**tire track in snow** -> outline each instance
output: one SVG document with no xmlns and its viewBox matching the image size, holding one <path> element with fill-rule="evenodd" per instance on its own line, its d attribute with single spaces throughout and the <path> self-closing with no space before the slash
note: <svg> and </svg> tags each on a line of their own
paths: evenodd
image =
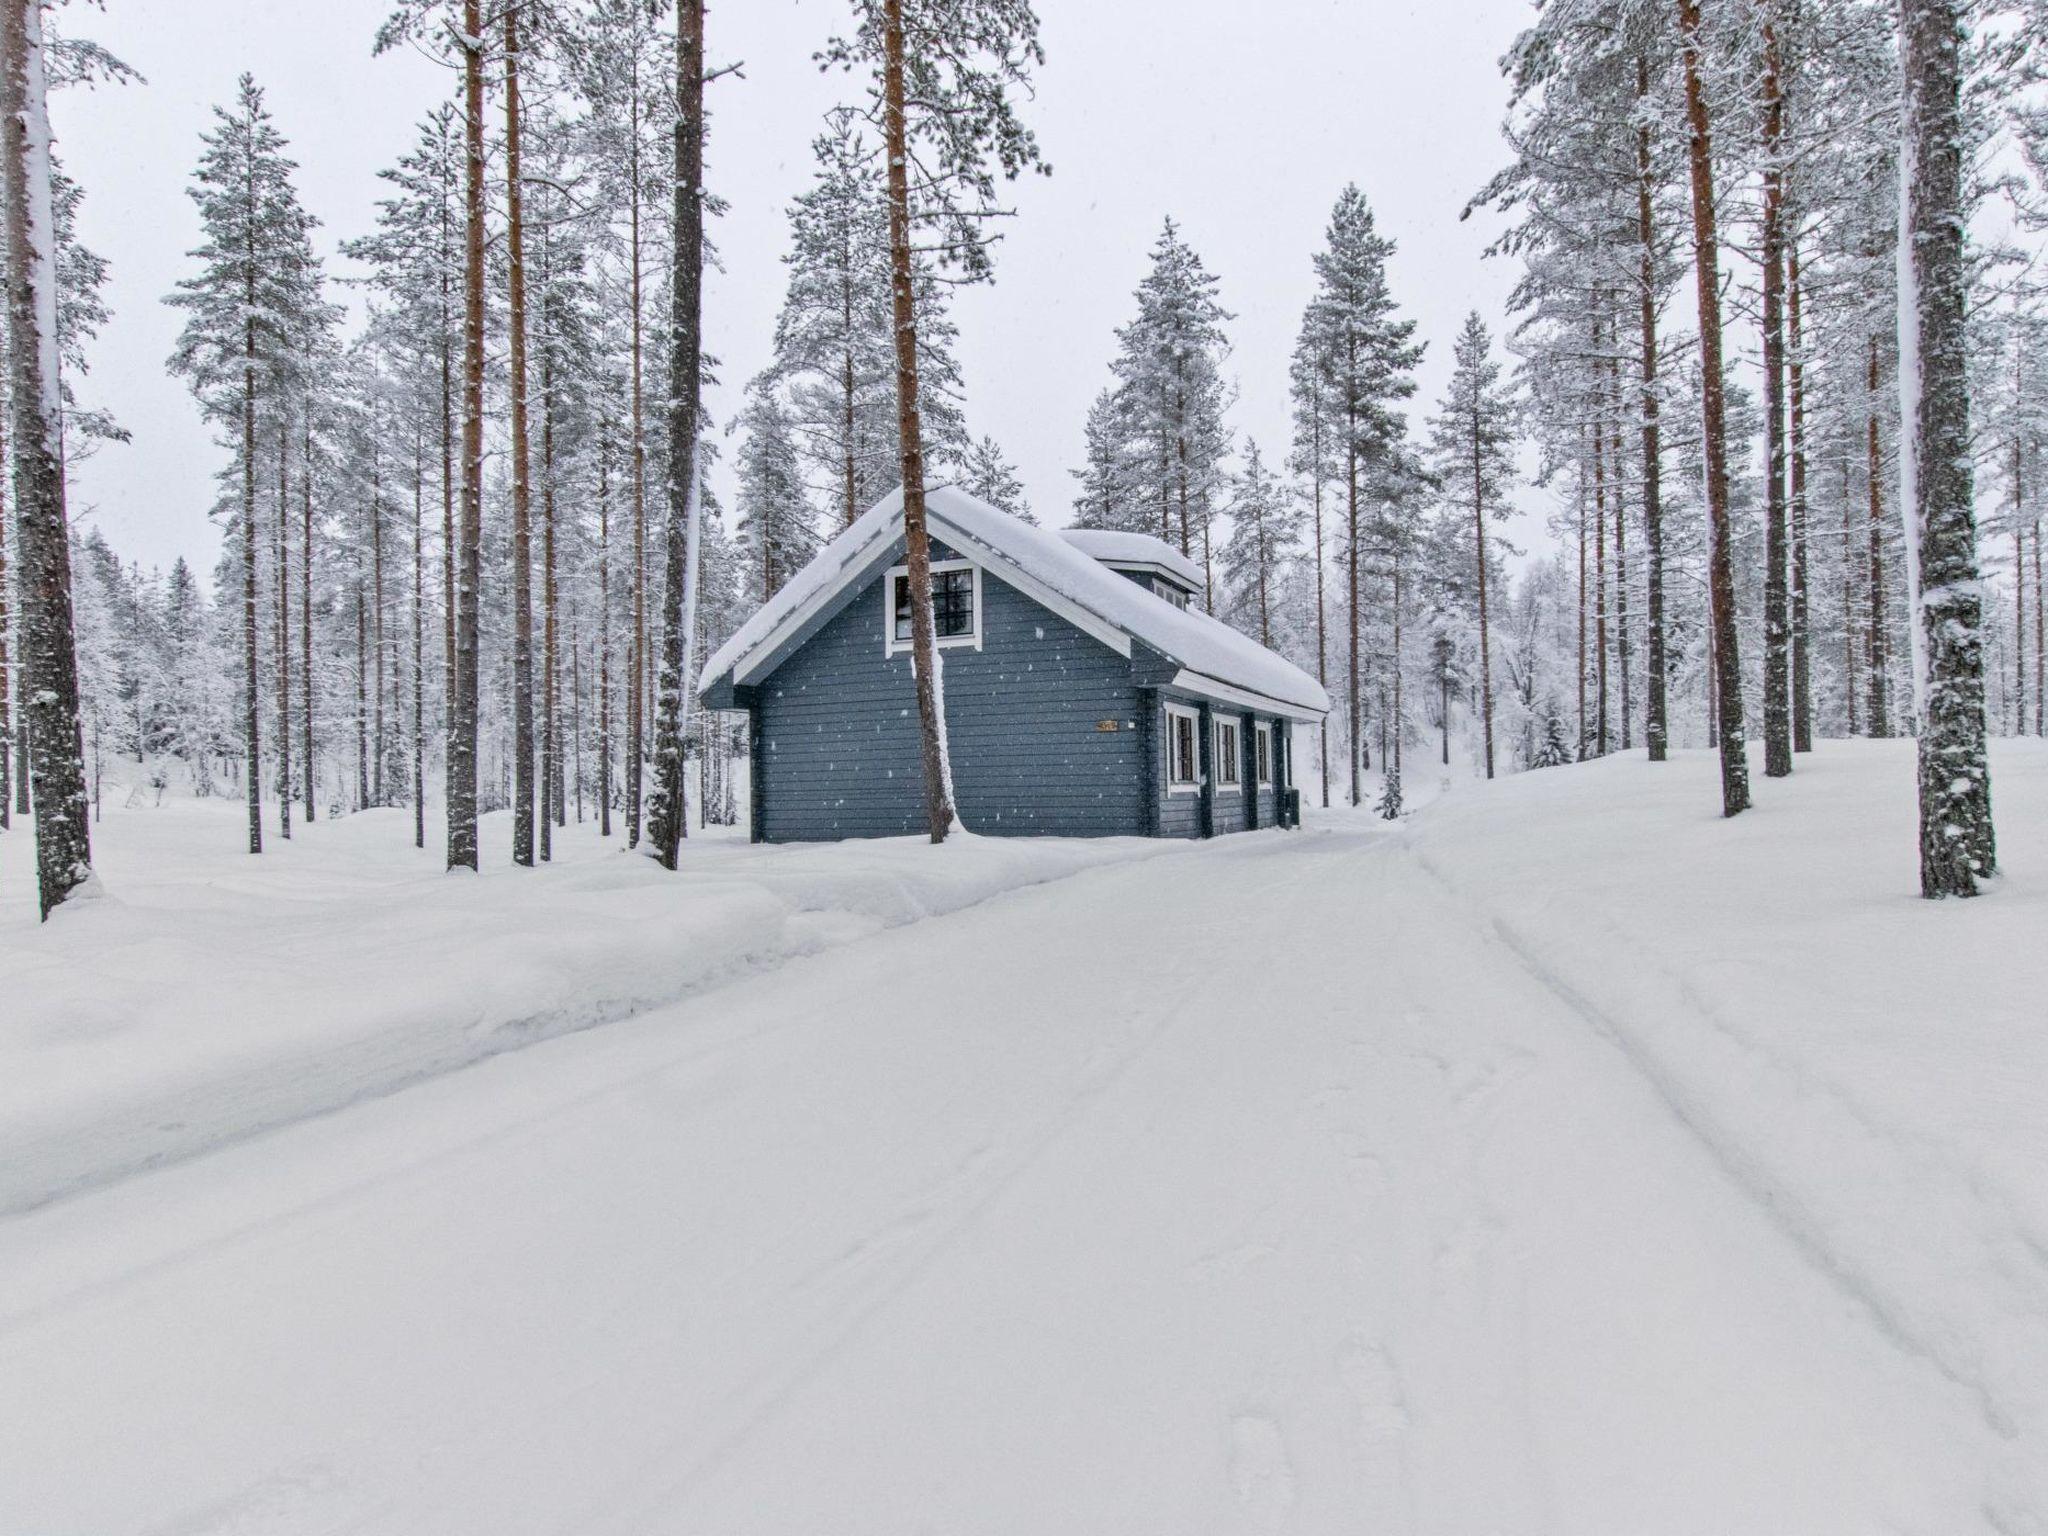
<svg viewBox="0 0 2048 1536">
<path fill-rule="evenodd" d="M 1421 850 L 1408 849 L 1413 864 L 1473 918 L 1480 931 L 1597 1036 L 1612 1046 L 1733 1184 L 1813 1269 L 1860 1309 L 1880 1336 L 1901 1353 L 1923 1362 L 1968 1396 L 1991 1431 L 2010 1443 L 2022 1437 L 2021 1414 L 1967 1350 L 1958 1349 L 1953 1328 L 1916 1315 L 1914 1308 L 1831 1239 L 1826 1221 L 1718 1116 L 1678 1069 L 1666 1061 L 1636 1033 L 1586 996 L 1544 961 L 1533 944 L 1512 925 L 1469 896 Z"/>
</svg>

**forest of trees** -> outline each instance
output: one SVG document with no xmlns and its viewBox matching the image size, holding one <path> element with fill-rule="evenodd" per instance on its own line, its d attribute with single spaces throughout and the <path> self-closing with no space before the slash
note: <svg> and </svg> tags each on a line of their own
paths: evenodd
<svg viewBox="0 0 2048 1536">
<path fill-rule="evenodd" d="M 121 430 L 90 404 L 83 345 L 107 324 L 103 265 L 69 236 L 80 190 L 50 160 L 44 86 L 127 73 L 106 49 L 43 34 L 40 0 L 4 0 L 11 490 L 0 548 L 0 827 L 34 814 L 45 912 L 89 876 L 89 808 L 116 759 L 145 784 L 246 803 L 248 849 L 366 807 L 406 808 L 412 840 L 474 868 L 479 813 L 511 810 L 515 862 L 545 861 L 571 825 L 646 846 L 672 868 L 689 824 L 735 818 L 745 732 L 692 708 L 687 681 L 701 659 L 882 493 L 905 487 L 917 650 L 935 661 L 921 527 L 924 487 L 946 482 L 1041 521 L 995 436 L 971 427 L 949 292 L 990 276 L 1002 184 L 1043 165 L 1016 105 L 1044 60 L 1027 0 L 852 0 L 847 32 L 819 58 L 850 91 L 813 141 L 814 175 L 788 209 L 787 297 L 734 422 L 705 413 L 704 270 L 722 201 L 703 171 L 707 92 L 746 88 L 706 35 L 702 0 L 406 0 L 374 41 L 439 53 L 457 90 L 425 117 L 348 254 L 373 276 L 352 321 L 319 257 L 288 144 L 256 79 L 219 106 L 190 172 L 204 237 L 172 295 L 184 326 L 170 359 L 223 446 L 217 568 L 144 571 L 65 523 L 62 464 Z M 2043 504 L 2048 444 L 2048 309 L 2026 239 L 2048 218 L 2048 121 L 2031 93 L 2048 13 L 1984 11 L 1968 31 L 1959 0 L 1548 0 L 1506 56 L 1505 168 L 1469 205 L 1504 221 L 1492 254 L 1519 273 L 1510 313 L 1423 337 L 1389 276 L 1398 245 L 1359 184 L 1335 189 L 1285 379 L 1233 375 L 1228 282 L 1165 217 L 1095 401 L 1073 425 L 1075 523 L 1159 535 L 1205 571 L 1204 607 L 1321 677 L 1335 706 L 1305 793 L 1401 811 L 1403 759 L 1489 776 L 1623 751 L 1719 748 L 1725 813 L 1752 802 L 1745 743 L 1760 737 L 1765 779 L 1793 773 L 1816 737 L 1919 735 L 1924 891 L 1968 895 L 1994 868 L 1984 734 L 2044 731 Z M 933 838 L 950 824 L 939 667 L 917 668 Z M 1291 400 L 1292 441 L 1256 445 L 1231 424 L 1240 388 Z M 1529 505 L 1551 507 L 1550 548 L 1511 546 L 1503 522 Z M 1440 397 L 1416 398 L 1426 345 L 1452 356 Z M 729 440 L 738 493 L 721 508 L 706 466 Z"/>
</svg>

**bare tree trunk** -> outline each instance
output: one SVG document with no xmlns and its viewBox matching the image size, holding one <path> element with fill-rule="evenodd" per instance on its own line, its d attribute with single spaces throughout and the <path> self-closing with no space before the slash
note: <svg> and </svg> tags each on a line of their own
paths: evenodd
<svg viewBox="0 0 2048 1536">
<path fill-rule="evenodd" d="M 1867 370 L 1867 409 L 1866 432 L 1868 513 L 1868 572 L 1867 595 L 1868 616 L 1866 656 L 1869 673 L 1868 722 L 1871 737 L 1889 737 L 1886 622 L 1886 595 L 1883 541 L 1882 474 L 1880 427 L 1877 404 L 1880 375 L 1880 343 L 1875 333 L 1870 337 Z"/>
<path fill-rule="evenodd" d="M 1793 769 L 1789 688 L 1789 560 L 1787 520 L 1784 367 L 1784 291 L 1785 281 L 1783 169 L 1781 160 L 1784 119 L 1782 75 L 1773 0 L 1758 0 L 1762 18 L 1763 78 L 1761 246 L 1762 270 L 1762 353 L 1764 378 L 1766 451 L 1763 712 L 1766 777 L 1786 777 Z"/>
<path fill-rule="evenodd" d="M 1595 755 L 1605 757 L 1610 749 L 1609 684 L 1609 616 L 1606 550 L 1607 520 L 1606 465 L 1606 424 L 1603 419 L 1605 399 L 1599 378 L 1604 371 L 1600 362 L 1604 339 L 1597 313 L 1604 296 L 1595 292 L 1596 317 L 1592 329 L 1593 383 L 1588 395 L 1592 406 L 1592 461 L 1594 480 L 1592 539 L 1594 561 L 1593 590 L 1595 639 L 1594 664 L 1596 686 Z"/>
<path fill-rule="evenodd" d="M 277 778 L 281 836 L 288 841 L 291 836 L 293 782 L 291 764 L 291 637 L 289 603 L 290 585 L 289 545 L 288 412 L 281 404 L 278 427 L 278 480 L 275 524 L 276 620 L 274 636 L 277 682 L 278 768 Z"/>
<path fill-rule="evenodd" d="M 485 261 L 484 242 L 483 43 L 479 0 L 463 0 L 465 164 L 464 355 L 461 426 L 463 471 L 456 627 L 456 684 L 446 747 L 447 867 L 477 869 L 478 640 L 483 456 L 484 296 Z"/>
<path fill-rule="evenodd" d="M 1791 636 L 1792 746 L 1795 753 L 1811 753 L 1813 738 L 1813 706 L 1811 681 L 1810 540 L 1804 394 L 1804 360 L 1800 266 L 1796 238 L 1786 241 L 1789 403 L 1791 582 Z"/>
<path fill-rule="evenodd" d="M 11 720 L 10 631 L 10 591 L 7 567 L 7 549 L 11 540 L 4 484 L 0 486 L 0 831 L 11 826 L 13 729 Z M 5 462 L 4 444 L 0 444 L 0 462 Z M 25 761 L 21 771 L 27 772 Z"/>
<path fill-rule="evenodd" d="M 511 428 L 511 591 L 513 610 L 512 676 L 513 790 L 513 863 L 530 868 L 535 860 L 535 784 L 530 501 L 522 169 L 521 164 L 520 41 L 518 27 L 520 5 L 507 5 L 504 16 L 509 356 Z"/>
<path fill-rule="evenodd" d="M 543 295 L 542 304 L 541 397 L 542 429 L 543 627 L 539 852 L 541 861 L 552 861 L 553 829 L 561 821 L 561 746 L 558 686 L 557 559 L 554 470 L 554 356 L 555 344 L 552 260 L 552 217 L 544 222 L 541 246 Z"/>
<path fill-rule="evenodd" d="M 1348 660 L 1349 803 L 1356 808 L 1361 802 L 1361 748 L 1365 734 L 1361 715 L 1358 475 L 1355 421 L 1347 403 L 1347 447 L 1346 502 L 1347 530 L 1346 566 L 1349 646 Z"/>
<path fill-rule="evenodd" d="M 2034 733 L 2038 736 L 2048 736 L 2048 685 L 2048 652 L 2048 613 L 2044 613 L 2043 563 L 2041 522 L 2037 516 L 2032 527 L 2032 569 L 2035 600 L 2034 648 L 2035 662 L 2034 701 Z"/>
<path fill-rule="evenodd" d="M 1858 703 L 1860 684 L 1857 667 L 1855 585 L 1858 556 L 1852 513 L 1854 507 L 1849 466 L 1845 456 L 1840 462 L 1842 554 L 1842 631 L 1844 643 L 1844 668 L 1847 733 L 1852 737 L 1859 734 Z"/>
<path fill-rule="evenodd" d="M 904 69 L 903 0 L 883 0 L 885 149 L 900 456 L 915 687 L 920 725 L 926 813 L 931 842 L 943 843 L 954 818 L 943 728 L 927 529 L 909 204 L 907 131 Z"/>
<path fill-rule="evenodd" d="M 371 805 L 370 755 L 368 725 L 368 672 L 367 639 L 368 625 L 365 586 L 361 573 L 360 555 L 355 586 L 356 608 L 356 704 L 357 786 L 356 809 L 361 810 Z"/>
<path fill-rule="evenodd" d="M 1479 414 L 1476 408 L 1470 421 L 1470 436 L 1475 564 L 1481 665 L 1479 683 L 1482 708 L 1484 765 L 1487 779 L 1495 777 L 1494 711 L 1491 681 L 1488 556 L 1484 498 L 1484 472 Z M 1444 764 L 1448 765 L 1448 692 L 1447 673 L 1443 695 Z"/>
<path fill-rule="evenodd" d="M 1317 677 L 1327 696 L 1327 643 L 1326 560 L 1324 539 L 1323 490 L 1324 483 L 1321 432 L 1321 404 L 1320 400 L 1312 402 L 1311 415 L 1313 523 L 1316 600 Z M 1326 716 L 1317 729 L 1320 758 L 1320 802 L 1323 809 L 1329 808 L 1329 736 Z"/>
<path fill-rule="evenodd" d="M 640 839 L 644 733 L 643 708 L 646 665 L 646 547 L 643 373 L 642 258 L 640 231 L 641 176 L 639 134 L 640 96 L 636 62 L 632 84 L 629 159 L 629 200 L 631 375 L 631 461 L 633 562 L 628 647 L 625 734 L 625 811 L 628 846 L 637 846 Z"/>
<path fill-rule="evenodd" d="M 598 448 L 599 584 L 598 709 L 599 717 L 599 743 L 597 797 L 601 837 L 611 837 L 612 749 L 611 670 L 612 663 L 609 518 L 609 441 L 601 429 Z"/>
<path fill-rule="evenodd" d="M 28 770 L 34 780 L 39 904 L 43 919 L 92 875 L 72 612 L 64 476 L 60 445 L 60 403 L 55 244 L 40 0 L 6 0 L 0 35 L 0 148 L 5 162 L 9 368 L 13 411 L 14 478 L 21 618 L 22 712 L 29 739 Z"/>
<path fill-rule="evenodd" d="M 1678 0 L 1689 136 L 1689 151 L 1702 374 L 1703 429 L 1710 545 L 1709 573 L 1723 808 L 1725 817 L 1738 814 L 1750 805 L 1735 609 L 1725 443 L 1725 410 L 1716 224 L 1709 117 L 1701 75 L 1700 0 Z"/>
<path fill-rule="evenodd" d="M 1636 142 L 1638 265 L 1638 321 L 1641 351 L 1641 433 L 1644 483 L 1643 498 L 1646 570 L 1646 697 L 1645 738 L 1650 762 L 1668 759 L 1667 657 L 1665 628 L 1661 475 L 1659 351 L 1656 326 L 1653 167 L 1648 114 L 1639 110 Z M 1638 54 L 1636 100 L 1640 107 L 1649 95 L 1649 68 L 1646 56 Z"/>
<path fill-rule="evenodd" d="M 1612 399 L 1609 426 L 1611 433 L 1609 461 L 1613 468 L 1613 530 L 1615 647 L 1618 672 L 1619 747 L 1626 752 L 1632 745 L 1631 698 L 1631 658 L 1628 616 L 1628 591 L 1626 541 L 1627 498 L 1625 490 L 1623 430 L 1619 419 L 1623 404 L 1619 354 L 1610 355 L 1607 366 Z M 1618 349 L 1620 327 L 1618 318 L 1609 330 L 1611 349 Z"/>
<path fill-rule="evenodd" d="M 1964 0 L 1901 0 L 1901 57 L 1904 100 L 1900 261 L 1902 496 L 1909 527 L 1908 570 L 1914 632 L 1922 895 L 1930 898 L 1977 895 L 1979 881 L 1997 873 L 1986 736 L 1982 593 L 1974 519 L 1967 363 L 1963 114 L 1961 103 Z"/>
<path fill-rule="evenodd" d="M 1577 613 L 1577 652 L 1576 656 L 1578 729 L 1576 757 L 1580 762 L 1586 760 L 1588 743 L 1587 636 L 1587 516 L 1585 475 L 1582 461 L 1578 490 Z"/>
<path fill-rule="evenodd" d="M 425 848 L 423 713 L 424 707 L 424 551 L 424 440 L 416 422 L 415 429 L 414 482 L 412 630 L 412 723 L 411 728 L 412 790 L 416 848 Z"/>
<path fill-rule="evenodd" d="M 385 712 L 386 654 L 382 503 L 381 494 L 381 443 L 373 452 L 371 515 L 371 552 L 372 560 L 370 634 L 372 648 L 373 710 L 372 803 L 380 807 L 388 805 L 390 792 L 386 780 L 388 753 Z"/>
<path fill-rule="evenodd" d="M 655 787 L 649 823 L 654 855 L 667 869 L 675 870 L 688 823 L 685 772 L 686 671 L 694 616 L 690 602 L 698 488 L 699 381 L 701 369 L 702 197 L 704 8 L 702 0 L 679 0 L 677 11 L 677 120 L 675 129 L 673 175 L 675 247 L 673 252 L 669 413 L 669 474 L 655 752 Z"/>
<path fill-rule="evenodd" d="M 313 478 L 311 398 L 302 416 L 300 501 L 301 507 L 300 630 L 302 739 L 301 764 L 304 792 L 304 819 L 310 826 L 317 818 L 317 777 L 314 744 L 315 697 L 313 683 L 312 573 L 314 561 Z"/>
</svg>

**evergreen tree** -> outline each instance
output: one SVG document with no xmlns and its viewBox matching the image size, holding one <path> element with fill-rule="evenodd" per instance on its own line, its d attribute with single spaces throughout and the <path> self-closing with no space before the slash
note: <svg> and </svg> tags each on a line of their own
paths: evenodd
<svg viewBox="0 0 2048 1536">
<path fill-rule="evenodd" d="M 1512 395 L 1500 384 L 1500 366 L 1491 357 L 1491 338 L 1477 311 L 1469 313 L 1455 345 L 1455 368 L 1438 415 L 1431 422 L 1432 467 L 1447 501 L 1458 508 L 1472 530 L 1473 570 L 1480 657 L 1478 680 L 1482 711 L 1484 764 L 1488 779 L 1495 773 L 1492 665 L 1488 600 L 1491 539 L 1487 519 L 1504 520 L 1512 510 L 1507 498 L 1514 476 L 1513 452 L 1516 436 Z"/>
<path fill-rule="evenodd" d="M 999 510 L 1031 524 L 1037 523 L 1024 499 L 1024 488 L 1013 467 L 1004 459 L 1000 447 L 992 437 L 984 435 L 971 448 L 963 465 L 959 482 L 961 488 Z"/>
<path fill-rule="evenodd" d="M 816 552 L 817 534 L 788 411 L 769 378 L 756 379 L 738 424 L 743 436 L 739 459 L 738 534 L 746 575 L 741 585 L 757 602 L 764 603 Z"/>
<path fill-rule="evenodd" d="M 1234 478 L 1230 507 L 1231 531 L 1223 549 L 1224 618 L 1268 647 L 1276 647 L 1276 623 L 1282 616 L 1284 568 L 1299 555 L 1299 507 L 1281 480 L 1266 468 L 1256 442 L 1247 439 L 1243 468 Z"/>
<path fill-rule="evenodd" d="M 1073 505 L 1077 527 L 1151 533 L 1157 522 L 1133 492 L 1131 464 L 1118 397 L 1113 387 L 1104 388 L 1091 403 L 1084 426 L 1084 467 L 1070 472 L 1081 486 Z"/>
</svg>

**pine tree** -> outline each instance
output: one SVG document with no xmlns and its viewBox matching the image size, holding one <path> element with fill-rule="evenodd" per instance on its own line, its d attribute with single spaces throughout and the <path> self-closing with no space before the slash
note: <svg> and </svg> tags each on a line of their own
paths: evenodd
<svg viewBox="0 0 2048 1536">
<path fill-rule="evenodd" d="M 992 437 L 984 435 L 971 448 L 962 467 L 959 482 L 961 488 L 1004 513 L 1035 525 L 1036 521 L 1024 499 L 1024 489 L 1013 466 L 1006 461 L 999 446 Z"/>
<path fill-rule="evenodd" d="M 1140 504 L 1133 490 L 1133 468 L 1126 443 L 1123 416 L 1115 388 L 1106 386 L 1091 403 L 1084 425 L 1084 467 L 1070 472 L 1081 486 L 1073 505 L 1077 527 L 1150 533 L 1156 525 L 1147 509 Z"/>
<path fill-rule="evenodd" d="M 1477 311 L 1469 313 L 1455 347 L 1455 369 L 1438 414 L 1431 422 L 1432 467 L 1448 502 L 1458 507 L 1471 526 L 1480 660 L 1478 679 L 1482 711 L 1484 764 L 1487 778 L 1495 774 L 1494 714 L 1488 588 L 1491 561 L 1488 519 L 1503 520 L 1513 511 L 1507 497 L 1514 478 L 1514 401 L 1499 381 L 1501 368 L 1491 357 L 1491 338 Z"/>
<path fill-rule="evenodd" d="M 1361 800 L 1362 695 L 1361 564 L 1366 529 L 1360 506 L 1371 496 L 1370 479 L 1388 468 L 1406 427 L 1397 404 L 1414 393 L 1413 372 L 1423 349 L 1411 341 L 1415 321 L 1394 319 L 1395 305 L 1386 280 L 1386 262 L 1395 249 L 1391 240 L 1379 234 L 1365 196 L 1352 184 L 1339 197 L 1326 233 L 1326 247 L 1313 258 L 1319 285 L 1304 324 L 1309 354 L 1315 358 L 1329 396 L 1345 499 L 1344 557 L 1349 636 L 1346 725 L 1350 735 L 1349 795 L 1353 806 Z"/>
<path fill-rule="evenodd" d="M 816 552 L 817 534 L 787 409 L 770 380 L 764 377 L 751 386 L 739 423 L 743 436 L 739 459 L 738 530 L 746 571 L 744 587 L 757 602 L 765 603 Z"/>
<path fill-rule="evenodd" d="M 1975 896 L 1980 881 L 1996 873 L 1985 718 L 1982 600 L 1974 521 L 1967 354 L 1963 89 L 1964 15 L 1960 0 L 1901 0 L 1903 157 L 1900 262 L 1901 496 L 1911 520 L 1908 569 L 1914 626 L 1922 896 Z"/>
<path fill-rule="evenodd" d="M 1275 647 L 1285 567 L 1299 555 L 1299 509 L 1281 480 L 1266 468 L 1256 442 L 1247 439 L 1242 469 L 1234 478 L 1230 507 L 1231 532 L 1223 550 L 1224 617 L 1236 627 L 1258 638 L 1262 646 Z"/>
<path fill-rule="evenodd" d="M 311 308 L 314 267 L 308 234 L 314 222 L 299 204 L 290 177 L 296 168 L 251 76 L 244 74 L 232 109 L 218 109 L 189 193 L 200 208 L 204 241 L 192 254 L 202 265 L 167 301 L 189 313 L 168 367 L 190 380 L 205 415 L 231 431 L 240 485 L 244 693 L 243 727 L 250 853 L 262 852 L 259 686 L 258 570 L 262 540 L 257 524 L 259 420 L 276 403 L 299 360 Z"/>
<path fill-rule="evenodd" d="M 989 221 L 995 214 L 996 177 L 1013 179 L 1027 169 L 1045 169 L 1034 138 L 1015 113 L 1008 91 L 1029 88 L 1031 68 L 1042 61 L 1035 14 L 1027 0 L 853 0 L 857 27 L 852 37 L 833 40 L 824 60 L 873 70 L 868 117 L 882 133 L 887 191 L 892 308 L 907 568 L 927 816 L 931 840 L 942 843 L 954 819 L 950 766 L 946 756 L 940 662 L 935 640 L 925 508 L 925 447 L 921 416 L 914 229 L 935 236 L 944 261 L 970 282 L 991 276 Z"/>
</svg>

